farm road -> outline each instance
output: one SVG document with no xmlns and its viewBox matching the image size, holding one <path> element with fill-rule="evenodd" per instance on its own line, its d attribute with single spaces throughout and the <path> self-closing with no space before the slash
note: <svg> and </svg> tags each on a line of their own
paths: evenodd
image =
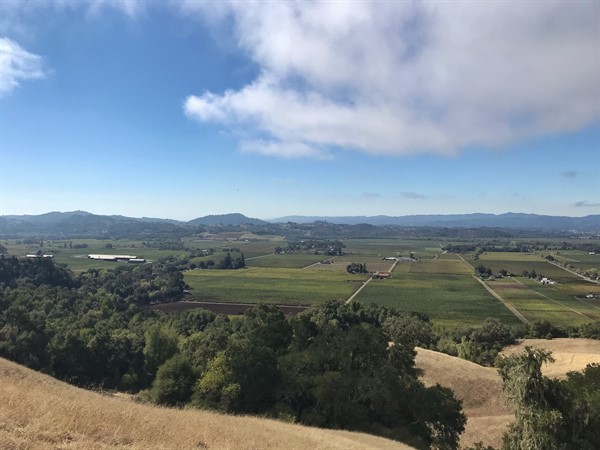
<svg viewBox="0 0 600 450">
<path fill-rule="evenodd" d="M 272 254 L 263 255 L 254 257 L 246 258 L 245 259 L 246 261 L 255 259 L 262 258 L 275 255 L 275 253 L 270 253 Z"/>
<path fill-rule="evenodd" d="M 532 292 L 536 293 L 536 294 L 557 304 L 565 308 L 570 310 L 575 313 L 587 319 L 592 320 L 594 320 L 592 318 L 579 311 L 576 310 L 560 302 L 549 297 L 542 293 L 529 288 L 524 284 L 518 280 L 515 280 L 517 279 L 511 277 L 512 280 L 525 287 Z"/>
<path fill-rule="evenodd" d="M 491 295 L 499 301 L 511 311 L 519 320 L 525 324 L 529 324 L 531 322 L 522 314 L 510 303 L 498 294 L 482 280 L 473 274 L 473 278 L 477 280 Z M 474 267 L 468 262 L 460 255 L 456 254 L 462 261 L 474 270 Z"/>
<path fill-rule="evenodd" d="M 304 267 L 301 269 L 307 269 L 314 266 L 321 264 L 320 260 L 319 262 L 314 263 Z M 333 261 L 338 256 L 334 256 L 334 257 L 326 259 L 326 260 Z"/>
<path fill-rule="evenodd" d="M 548 263 L 560 268 L 587 281 L 590 282 L 597 284 L 600 284 L 600 281 L 589 278 L 577 273 L 578 272 L 573 271 L 562 266 L 561 265 L 551 261 L 547 261 Z"/>
<path fill-rule="evenodd" d="M 353 301 L 356 296 L 370 283 L 373 278 L 368 278 L 348 299 L 344 304 L 348 304 Z M 396 260 L 392 265 L 388 271 L 391 273 L 394 269 L 396 266 L 398 262 L 398 260 Z"/>
<path fill-rule="evenodd" d="M 520 313 L 514 306 L 503 298 L 493 290 L 482 280 L 478 276 L 472 275 L 478 282 L 482 284 L 487 291 L 495 298 L 505 305 L 519 320 L 525 324 L 529 324 L 531 322 Z"/>
</svg>

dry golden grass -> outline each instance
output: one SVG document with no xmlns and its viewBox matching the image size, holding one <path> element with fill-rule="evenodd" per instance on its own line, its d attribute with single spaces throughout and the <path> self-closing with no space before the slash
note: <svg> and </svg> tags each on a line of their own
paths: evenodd
<svg viewBox="0 0 600 450">
<path fill-rule="evenodd" d="M 506 401 L 502 389 L 501 379 L 496 369 L 485 367 L 454 357 L 424 349 L 417 349 L 416 366 L 422 371 L 421 378 L 426 385 L 438 384 L 450 388 L 455 392 L 455 396 L 463 402 L 463 408 L 468 420 L 465 431 L 461 438 L 461 446 L 468 446 L 480 441 L 487 445 L 500 446 L 502 436 L 514 417 L 513 411 Z M 551 350 L 556 362 L 543 367 L 542 371 L 546 376 L 560 378 L 565 377 L 567 372 L 583 370 L 587 364 L 594 362 L 600 363 L 600 341 L 587 339 L 547 339 L 528 339 L 506 349 L 501 353 L 507 355 L 522 351 L 526 345 Z"/>
<path fill-rule="evenodd" d="M 549 340 L 543 339 L 530 339 L 524 340 L 513 346 L 508 347 L 502 351 L 502 355 L 509 355 L 521 351 L 525 346 L 529 346 L 541 348 L 551 351 L 553 357 L 556 361 L 542 367 L 542 373 L 548 377 L 559 378 L 564 378 L 569 371 L 582 371 L 589 363 L 600 363 L 600 341 L 588 339 L 558 338 Z"/>
<path fill-rule="evenodd" d="M 417 348 L 416 367 L 421 370 L 421 379 L 428 386 L 438 383 L 453 390 L 457 399 L 462 401 L 464 411 L 468 419 L 465 431 L 461 437 L 461 446 L 468 446 L 480 441 L 487 445 L 500 446 L 503 434 L 514 417 L 514 413 L 505 400 L 502 390 L 502 381 L 496 369 L 481 366 L 465 360 L 429 350 Z"/>
<path fill-rule="evenodd" d="M 126 398 L 108 396 L 74 387 L 0 358 L 0 449 L 18 449 L 202 449 L 206 448 L 223 449 L 410 449 L 401 443 L 370 435 L 343 431 L 318 429 L 253 417 L 236 417 L 196 410 L 177 410 L 137 404 Z"/>
</svg>

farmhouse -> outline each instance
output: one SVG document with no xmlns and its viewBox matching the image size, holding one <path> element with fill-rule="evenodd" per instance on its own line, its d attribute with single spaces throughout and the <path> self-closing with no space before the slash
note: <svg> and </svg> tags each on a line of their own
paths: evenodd
<svg viewBox="0 0 600 450">
<path fill-rule="evenodd" d="M 132 258 L 127 261 L 129 263 L 138 264 L 145 263 L 146 261 L 145 259 L 141 258 Z"/>
<path fill-rule="evenodd" d="M 552 280 L 547 278 L 548 277 L 544 277 L 539 281 L 543 284 L 554 285 L 556 284 L 556 282 Z"/>
<path fill-rule="evenodd" d="M 391 277 L 391 274 L 388 272 L 375 272 L 374 274 L 373 272 L 372 278 L 377 279 L 386 279 Z"/>
<path fill-rule="evenodd" d="M 42 254 L 44 255 L 36 254 L 27 254 L 26 257 L 29 258 L 53 258 L 54 255 L 50 254 Z"/>
</svg>

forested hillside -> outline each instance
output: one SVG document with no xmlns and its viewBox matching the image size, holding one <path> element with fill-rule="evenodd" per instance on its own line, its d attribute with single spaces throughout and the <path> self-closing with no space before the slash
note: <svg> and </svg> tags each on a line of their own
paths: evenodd
<svg viewBox="0 0 600 450">
<path fill-rule="evenodd" d="M 0 257 L 2 290 L 0 296 L 0 355 L 80 386 L 99 386 L 140 393 L 139 399 L 170 406 L 190 405 L 232 413 L 258 414 L 313 426 L 362 431 L 393 438 L 421 448 L 432 446 L 455 449 L 465 421 L 460 405 L 450 390 L 436 386 L 426 388 L 417 378 L 414 366 L 414 348 L 419 336 L 402 332 L 402 323 L 412 323 L 417 330 L 427 326 L 427 318 L 382 307 L 366 308 L 357 303 L 348 305 L 332 302 L 313 308 L 289 320 L 274 306 L 258 305 L 237 320 L 200 310 L 181 315 L 163 315 L 150 312 L 144 304 L 182 294 L 183 284 L 175 263 L 156 263 L 132 268 L 125 266 L 109 271 L 90 270 L 76 277 L 67 269 L 43 258 L 24 259 Z"/>
</svg>

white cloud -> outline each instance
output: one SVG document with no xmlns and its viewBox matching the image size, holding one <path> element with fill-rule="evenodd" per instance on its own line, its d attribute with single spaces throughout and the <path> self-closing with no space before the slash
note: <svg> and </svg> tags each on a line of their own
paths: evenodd
<svg viewBox="0 0 600 450">
<path fill-rule="evenodd" d="M 42 58 L 25 50 L 17 43 L 5 37 L 0 38 L 0 94 L 4 95 L 9 94 L 20 85 L 22 81 L 27 80 L 44 78 L 45 74 L 42 68 Z"/>
<path fill-rule="evenodd" d="M 184 107 L 186 114 L 202 122 L 212 121 L 243 131 L 243 135 L 269 142 L 267 147 L 241 142 L 242 146 L 262 153 L 291 157 L 296 147 L 298 156 L 317 156 L 333 148 L 348 148 L 368 153 L 396 155 L 425 152 L 452 154 L 472 145 L 493 147 L 527 138 L 581 129 L 599 117 L 599 36 L 598 5 L 593 2 L 544 2 L 483 2 L 285 2 L 229 3 L 214 10 L 211 3 L 185 2 L 183 7 L 214 23 L 231 18 L 238 46 L 263 69 L 258 79 L 238 90 L 187 97 Z"/>
</svg>

